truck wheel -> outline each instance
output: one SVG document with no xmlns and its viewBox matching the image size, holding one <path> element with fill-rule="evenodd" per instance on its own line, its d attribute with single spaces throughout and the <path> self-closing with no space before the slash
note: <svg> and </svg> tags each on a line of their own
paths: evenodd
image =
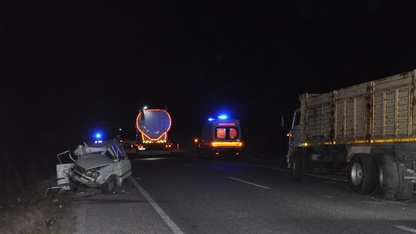
<svg viewBox="0 0 416 234">
<path fill-rule="evenodd" d="M 395 200 L 396 193 L 398 186 L 398 172 L 397 163 L 393 161 L 393 159 L 388 155 L 381 155 L 380 159 L 381 163 L 379 167 L 379 184 L 381 196 L 383 199 L 390 200 Z"/>
<path fill-rule="evenodd" d="M 371 155 L 367 154 L 361 154 L 356 156 L 350 161 L 348 169 L 348 179 L 350 186 L 354 192 L 361 194 L 369 194 L 375 191 L 377 186 L 377 166 L 375 160 Z"/>
<path fill-rule="evenodd" d="M 414 184 L 413 183 L 411 180 L 406 180 L 405 181 L 404 176 L 406 176 L 407 172 L 406 166 L 399 163 L 397 163 L 398 179 L 398 186 L 396 190 L 395 199 L 398 200 L 407 200 L 411 198 L 412 197 Z"/>
<path fill-rule="evenodd" d="M 116 180 L 114 176 L 110 176 L 107 180 L 107 181 L 102 184 L 101 187 L 101 192 L 104 194 L 110 194 L 114 192 L 117 185 L 117 184 Z"/>
<path fill-rule="evenodd" d="M 302 160 L 301 155 L 297 152 L 296 151 L 292 157 L 291 170 L 291 176 L 293 180 L 297 182 L 301 182 L 302 180 L 303 175 L 302 164 Z"/>
</svg>

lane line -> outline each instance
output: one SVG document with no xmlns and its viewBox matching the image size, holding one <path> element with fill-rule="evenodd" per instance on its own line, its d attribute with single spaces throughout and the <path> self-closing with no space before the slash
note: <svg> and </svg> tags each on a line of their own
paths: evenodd
<svg viewBox="0 0 416 234">
<path fill-rule="evenodd" d="M 330 177 L 319 175 L 307 173 L 305 175 L 311 176 L 314 177 L 323 178 L 337 181 L 348 182 L 348 180 L 344 179 L 334 178 L 336 177 Z"/>
<path fill-rule="evenodd" d="M 190 167 L 197 168 L 196 166 L 186 163 L 182 163 L 182 164 Z"/>
<path fill-rule="evenodd" d="M 395 226 L 398 228 L 402 230 L 404 230 L 412 233 L 416 233 L 416 229 L 410 228 L 405 226 L 399 225 L 400 226 Z"/>
<path fill-rule="evenodd" d="M 175 234 L 183 234 L 183 233 L 180 229 L 169 217 L 157 204 L 138 183 L 134 178 L 130 178 L 133 183 L 139 190 L 152 206 L 159 215 Z"/>
<path fill-rule="evenodd" d="M 312 177 L 316 177 L 328 179 L 339 181 L 345 182 L 349 182 L 347 181 L 349 180 L 343 179 L 332 177 L 330 177 L 319 175 L 307 173 L 304 174 Z M 273 167 L 259 165 L 248 163 L 242 163 L 240 164 L 244 164 L 258 167 L 270 169 L 279 171 L 288 172 L 289 172 L 288 169 L 275 168 Z"/>
<path fill-rule="evenodd" d="M 267 189 L 271 189 L 271 188 L 257 184 L 250 182 L 239 179 L 232 177 L 228 177 L 231 179 L 245 183 L 256 186 L 262 188 Z"/>
</svg>

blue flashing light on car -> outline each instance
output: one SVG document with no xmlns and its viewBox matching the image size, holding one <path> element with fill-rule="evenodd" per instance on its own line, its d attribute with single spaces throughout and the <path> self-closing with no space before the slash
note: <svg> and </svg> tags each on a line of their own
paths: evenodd
<svg viewBox="0 0 416 234">
<path fill-rule="evenodd" d="M 94 135 L 94 143 L 102 143 L 104 137 L 102 133 L 100 132 L 96 132 Z"/>
</svg>

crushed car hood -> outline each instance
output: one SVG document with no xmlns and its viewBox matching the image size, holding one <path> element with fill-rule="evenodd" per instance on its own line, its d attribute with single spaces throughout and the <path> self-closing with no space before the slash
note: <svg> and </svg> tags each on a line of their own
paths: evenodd
<svg viewBox="0 0 416 234">
<path fill-rule="evenodd" d="M 109 164 L 115 164 L 116 162 L 107 157 L 107 156 L 99 154 L 87 154 L 78 159 L 77 159 L 75 163 L 79 166 L 84 167 L 82 168 L 88 169 L 103 166 L 105 166 Z"/>
</svg>

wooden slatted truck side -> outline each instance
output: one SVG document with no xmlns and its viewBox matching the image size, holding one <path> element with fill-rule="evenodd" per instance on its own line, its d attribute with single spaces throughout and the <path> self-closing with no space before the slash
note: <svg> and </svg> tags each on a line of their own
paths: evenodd
<svg viewBox="0 0 416 234">
<path fill-rule="evenodd" d="M 306 93 L 299 95 L 300 107 L 295 111 L 291 122 L 286 161 L 292 177 L 295 181 L 301 181 L 304 173 L 320 170 L 333 171 L 343 170 L 347 172 L 349 184 L 353 191 L 360 194 L 378 194 L 382 199 L 395 200 L 407 200 L 411 198 L 416 177 L 415 169 L 416 165 L 416 100 L 415 89 L 416 70 L 363 83 L 321 94 Z"/>
</svg>

